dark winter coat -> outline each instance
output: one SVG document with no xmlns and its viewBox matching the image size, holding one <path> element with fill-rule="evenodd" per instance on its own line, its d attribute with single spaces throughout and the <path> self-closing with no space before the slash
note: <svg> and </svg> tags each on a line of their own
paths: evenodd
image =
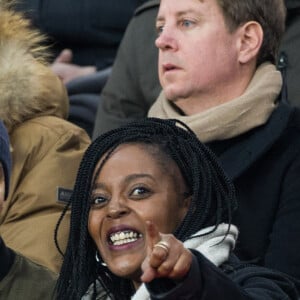
<svg viewBox="0 0 300 300">
<path fill-rule="evenodd" d="M 259 127 L 235 138 L 227 140 L 207 144 L 218 156 L 226 172 L 233 181 L 237 189 L 238 209 L 233 221 L 240 231 L 239 239 L 235 251 L 241 259 L 253 261 L 261 265 L 279 270 L 300 278 L 300 242 L 299 238 L 300 226 L 300 138 L 300 111 L 282 102 L 264 126 Z"/>
<path fill-rule="evenodd" d="M 264 268 L 251 265 L 242 264 L 235 256 L 231 256 L 227 264 L 220 268 L 215 266 L 197 251 L 193 251 L 194 256 L 192 266 L 188 275 L 183 282 L 175 284 L 168 280 L 160 279 L 152 281 L 147 287 L 150 293 L 152 300 L 157 300 L 161 299 L 168 300 L 201 300 L 233 299 L 236 300 L 267 300 L 298 299 L 299 295 L 297 289 L 298 283 L 289 278 L 284 274 Z"/>
</svg>

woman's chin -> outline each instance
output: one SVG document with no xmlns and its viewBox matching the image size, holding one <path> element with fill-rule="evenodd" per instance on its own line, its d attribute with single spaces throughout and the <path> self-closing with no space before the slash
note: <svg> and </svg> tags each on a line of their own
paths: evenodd
<svg viewBox="0 0 300 300">
<path fill-rule="evenodd" d="M 130 257 L 126 257 L 122 258 L 120 257 L 116 259 L 109 265 L 108 266 L 112 273 L 116 275 L 117 276 L 139 282 L 142 274 L 141 265 L 144 261 L 144 257 L 139 257 L 141 258 L 135 257 L 138 256 L 136 253 L 134 258 Z"/>
</svg>

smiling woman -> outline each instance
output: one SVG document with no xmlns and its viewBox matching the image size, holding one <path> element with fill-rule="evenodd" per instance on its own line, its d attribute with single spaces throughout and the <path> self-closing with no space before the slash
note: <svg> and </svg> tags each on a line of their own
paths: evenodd
<svg viewBox="0 0 300 300">
<path fill-rule="evenodd" d="M 231 217 L 236 205 L 234 188 L 213 155 L 185 125 L 175 120 L 163 120 L 152 118 L 132 123 L 102 135 L 92 143 L 83 157 L 70 203 L 72 203 L 71 228 L 67 249 L 57 286 L 58 299 L 135 299 L 139 300 L 150 299 L 248 299 L 263 300 L 270 299 L 275 294 L 280 299 L 297 299 L 297 292 L 292 281 L 283 275 L 263 268 L 242 264 L 231 254 L 237 238 L 237 229 L 231 222 Z"/>
<path fill-rule="evenodd" d="M 153 146 L 146 146 L 142 144 L 129 144 L 120 145 L 112 152 L 95 180 L 95 185 L 92 191 L 91 202 L 91 208 L 89 218 L 89 232 L 108 267 L 114 274 L 134 280 L 137 287 L 141 274 L 141 265 L 147 255 L 147 220 L 153 222 L 161 233 L 167 233 L 174 232 L 181 222 L 187 211 L 190 197 L 185 196 L 187 188 L 177 166 L 167 156 L 165 161 L 170 161 L 169 172 L 163 167 L 159 159 L 152 152 L 157 152 L 158 157 L 167 155 L 152 150 Z"/>
</svg>

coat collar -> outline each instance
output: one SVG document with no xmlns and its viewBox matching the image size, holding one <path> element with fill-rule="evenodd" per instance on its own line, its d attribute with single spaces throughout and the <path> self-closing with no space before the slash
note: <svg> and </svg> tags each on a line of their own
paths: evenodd
<svg viewBox="0 0 300 300">
<path fill-rule="evenodd" d="M 228 176 L 233 180 L 240 176 L 244 172 L 275 143 L 276 140 L 280 137 L 287 126 L 290 117 L 293 110 L 292 107 L 285 103 L 281 102 L 271 116 L 266 124 L 255 129 L 245 134 L 234 139 L 235 140 L 223 153 L 219 155 L 219 159 Z M 210 145 L 213 150 L 214 148 L 214 142 Z M 223 143 L 223 141 L 217 143 Z"/>
</svg>

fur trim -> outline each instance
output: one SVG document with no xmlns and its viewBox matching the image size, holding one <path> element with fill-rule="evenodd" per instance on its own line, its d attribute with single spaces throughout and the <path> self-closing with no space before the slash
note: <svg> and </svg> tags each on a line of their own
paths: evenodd
<svg viewBox="0 0 300 300">
<path fill-rule="evenodd" d="M 46 63 L 50 55 L 47 51 L 46 40 L 47 37 L 38 30 L 33 28 L 30 21 L 21 12 L 17 12 L 13 10 L 14 4 L 15 6 L 15 1 L 4 0 L 0 0 L 0 44 L 5 43 L 12 39 L 19 42 L 29 53 L 39 61 L 43 63 Z"/>
<path fill-rule="evenodd" d="M 67 117 L 69 106 L 69 102 L 65 88 L 62 82 L 52 71 L 46 63 L 48 55 L 45 47 L 41 45 L 45 37 L 37 31 L 30 28 L 30 22 L 24 18 L 22 14 L 15 12 L 0 0 L 0 117 L 4 122 L 9 132 L 17 125 L 29 119 L 43 115 L 51 115 L 63 118 Z"/>
</svg>

